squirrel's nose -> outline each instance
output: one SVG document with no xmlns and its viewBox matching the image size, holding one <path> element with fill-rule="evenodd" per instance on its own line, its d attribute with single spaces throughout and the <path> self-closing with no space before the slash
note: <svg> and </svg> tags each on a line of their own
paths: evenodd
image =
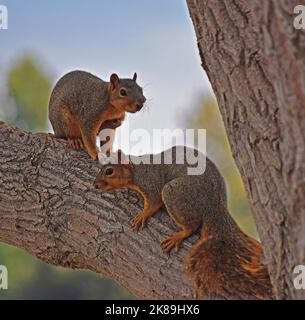
<svg viewBox="0 0 305 320">
<path fill-rule="evenodd" d="M 143 103 L 137 103 L 136 105 L 137 111 L 141 110 L 143 106 Z"/>
<path fill-rule="evenodd" d="M 138 102 L 136 105 L 137 111 L 141 110 L 143 108 L 145 101 L 146 103 L 146 99 L 143 95 L 142 97 Z"/>
<path fill-rule="evenodd" d="M 100 186 L 99 182 L 98 177 L 94 182 L 94 184 L 93 184 L 96 189 L 99 189 L 99 184 Z"/>
</svg>

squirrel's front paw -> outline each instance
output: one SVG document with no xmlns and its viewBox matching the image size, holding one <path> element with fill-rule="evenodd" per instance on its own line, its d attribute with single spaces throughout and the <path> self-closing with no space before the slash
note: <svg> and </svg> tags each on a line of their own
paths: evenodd
<svg viewBox="0 0 305 320">
<path fill-rule="evenodd" d="M 68 142 L 74 150 L 79 150 L 84 149 L 84 146 L 81 138 L 68 138 Z"/>
<path fill-rule="evenodd" d="M 143 213 L 140 213 L 136 215 L 132 221 L 132 226 L 133 230 L 138 231 L 141 227 L 144 228 L 146 224 L 147 218 Z"/>
<path fill-rule="evenodd" d="M 92 150 L 88 151 L 88 153 L 91 157 L 93 160 L 98 160 L 98 150 L 96 149 L 94 150 Z"/>
</svg>

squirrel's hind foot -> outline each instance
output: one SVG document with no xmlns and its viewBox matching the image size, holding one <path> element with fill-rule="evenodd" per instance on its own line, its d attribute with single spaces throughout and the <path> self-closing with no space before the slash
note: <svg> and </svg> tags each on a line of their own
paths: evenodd
<svg viewBox="0 0 305 320">
<path fill-rule="evenodd" d="M 183 230 L 175 233 L 173 234 L 169 237 L 161 242 L 161 246 L 165 252 L 169 253 L 172 249 L 174 247 L 176 247 L 176 252 L 178 252 L 180 248 L 182 242 L 187 238 L 194 233 L 197 227 L 197 224 L 193 224 L 195 225 L 187 226 L 182 226 L 183 228 Z"/>
<path fill-rule="evenodd" d="M 178 252 L 180 248 L 181 244 L 185 237 L 183 232 L 178 232 L 176 233 L 175 233 L 166 239 L 162 241 L 161 242 L 161 246 L 164 251 L 168 253 L 174 248 L 172 247 L 176 247 L 176 252 Z"/>
</svg>

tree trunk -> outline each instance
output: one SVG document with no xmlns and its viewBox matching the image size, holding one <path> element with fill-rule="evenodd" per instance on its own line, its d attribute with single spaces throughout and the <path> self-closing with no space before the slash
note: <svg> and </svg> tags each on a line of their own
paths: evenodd
<svg viewBox="0 0 305 320">
<path fill-rule="evenodd" d="M 293 285 L 293 270 L 295 265 L 305 264 L 305 143 L 304 139 L 305 127 L 305 31 L 293 28 L 293 9 L 296 4 L 305 4 L 303 0 L 187 0 L 189 9 L 195 28 L 203 67 L 207 73 L 215 93 L 227 132 L 235 160 L 243 178 L 268 265 L 274 291 L 278 299 L 305 298 L 305 290 L 296 290 Z"/>
<path fill-rule="evenodd" d="M 142 201 L 138 194 L 125 190 L 113 193 L 102 193 L 94 188 L 93 183 L 99 170 L 98 162 L 90 160 L 86 153 L 73 151 L 65 141 L 56 139 L 46 134 L 29 134 L 0 122 L 0 241 L 23 248 L 31 254 L 50 264 L 71 268 L 87 269 L 110 276 L 136 296 L 140 298 L 167 299 L 190 299 L 194 297 L 184 270 L 184 258 L 186 253 L 198 239 L 198 234 L 185 241 L 178 255 L 173 251 L 169 256 L 162 251 L 159 242 L 177 230 L 170 218 L 162 211 L 149 221 L 148 227 L 136 233 L 130 228 L 130 220 L 142 208 Z"/>
</svg>

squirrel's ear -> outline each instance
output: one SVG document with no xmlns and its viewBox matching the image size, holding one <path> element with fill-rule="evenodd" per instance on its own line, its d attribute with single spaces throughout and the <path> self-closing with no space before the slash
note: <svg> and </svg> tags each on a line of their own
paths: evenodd
<svg viewBox="0 0 305 320">
<path fill-rule="evenodd" d="M 117 74 L 113 73 L 115 74 L 112 74 L 110 78 L 110 82 L 112 86 L 113 90 L 114 89 L 119 85 L 120 81 L 120 80 Z"/>
<path fill-rule="evenodd" d="M 133 80 L 135 83 L 137 79 L 137 73 L 134 73 Z"/>
</svg>

